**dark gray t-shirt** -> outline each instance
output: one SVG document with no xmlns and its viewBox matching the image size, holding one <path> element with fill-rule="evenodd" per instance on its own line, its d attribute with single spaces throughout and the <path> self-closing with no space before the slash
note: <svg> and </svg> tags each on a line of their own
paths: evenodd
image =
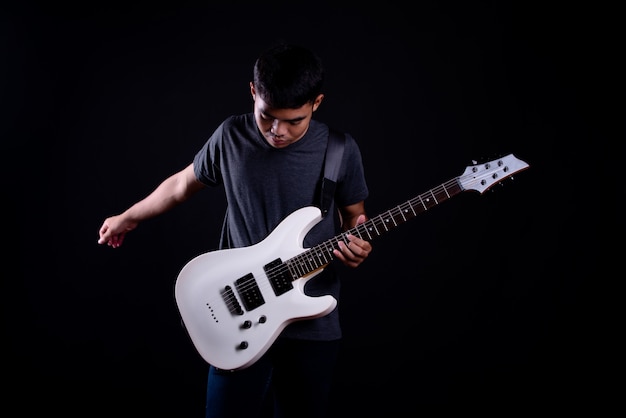
<svg viewBox="0 0 626 418">
<path fill-rule="evenodd" d="M 270 146 L 259 131 L 252 113 L 228 117 L 216 130 L 194 158 L 194 171 L 198 180 L 209 186 L 224 185 L 227 202 L 227 211 L 220 248 L 247 247 L 261 242 L 277 227 L 279 223 L 296 210 L 306 206 L 319 206 L 320 185 L 328 136 L 328 126 L 313 119 L 306 133 L 301 139 L 285 148 L 278 149 Z M 341 206 L 353 204 L 366 199 L 368 195 L 360 151 L 354 139 L 348 135 L 336 187 L 334 204 Z M 320 340 L 338 339 L 341 335 L 337 309 L 322 318 L 294 322 L 283 331 L 282 336 L 287 337 Z M 304 293 L 313 296 L 329 294 L 339 299 L 339 280 L 331 263 L 323 272 L 310 279 Z M 338 217 L 329 215 L 313 226 L 304 239 L 304 247 L 308 248 L 332 238 L 341 232 Z M 329 213 L 337 213 L 334 205 Z"/>
</svg>

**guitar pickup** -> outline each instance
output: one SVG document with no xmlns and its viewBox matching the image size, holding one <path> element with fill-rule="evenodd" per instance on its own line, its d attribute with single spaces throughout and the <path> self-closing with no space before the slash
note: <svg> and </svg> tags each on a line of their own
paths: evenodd
<svg viewBox="0 0 626 418">
<path fill-rule="evenodd" d="M 293 287 L 291 274 L 280 258 L 279 258 L 263 266 L 264 270 L 277 297 L 278 296 L 292 289 Z M 283 265 L 283 269 L 279 267 Z"/>
<path fill-rule="evenodd" d="M 240 278 L 235 281 L 235 287 L 246 310 L 250 311 L 264 304 L 265 302 L 260 290 L 252 273 L 248 273 L 248 274 Z"/>
</svg>

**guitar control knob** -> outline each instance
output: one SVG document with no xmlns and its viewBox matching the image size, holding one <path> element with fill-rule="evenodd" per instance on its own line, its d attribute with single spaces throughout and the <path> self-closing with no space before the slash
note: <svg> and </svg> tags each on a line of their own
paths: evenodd
<svg viewBox="0 0 626 418">
<path fill-rule="evenodd" d="M 260 317 L 258 321 L 258 322 L 262 324 L 263 322 L 264 324 L 267 320 L 266 316 L 264 315 Z"/>
<path fill-rule="evenodd" d="M 243 341 L 238 345 L 238 349 L 244 350 L 248 348 L 248 343 L 247 341 Z"/>
<path fill-rule="evenodd" d="M 241 328 L 246 329 L 247 329 L 251 328 L 252 324 L 253 323 L 249 320 L 246 320 L 242 323 Z"/>
</svg>

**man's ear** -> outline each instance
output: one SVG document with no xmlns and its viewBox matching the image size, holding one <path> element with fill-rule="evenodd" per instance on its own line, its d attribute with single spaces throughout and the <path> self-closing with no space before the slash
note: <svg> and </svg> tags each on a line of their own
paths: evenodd
<svg viewBox="0 0 626 418">
<path fill-rule="evenodd" d="M 250 85 L 250 92 L 253 99 L 254 101 L 255 99 L 256 94 L 254 84 L 251 80 Z"/>
<path fill-rule="evenodd" d="M 313 106 L 312 111 L 314 112 L 317 110 L 324 98 L 324 94 L 319 94 L 316 98 L 314 102 L 313 101 Z"/>
</svg>

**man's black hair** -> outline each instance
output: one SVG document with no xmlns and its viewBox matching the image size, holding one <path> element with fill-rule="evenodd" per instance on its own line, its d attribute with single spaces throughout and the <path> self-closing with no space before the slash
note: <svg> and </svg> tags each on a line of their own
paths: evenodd
<svg viewBox="0 0 626 418">
<path fill-rule="evenodd" d="M 253 80 L 256 92 L 269 106 L 276 108 L 293 109 L 301 107 L 307 103 L 312 103 L 322 91 L 324 76 L 324 69 L 320 58 L 313 51 L 301 46 L 284 43 L 280 43 L 264 51 L 258 58 L 254 66 L 254 76 Z"/>
</svg>

